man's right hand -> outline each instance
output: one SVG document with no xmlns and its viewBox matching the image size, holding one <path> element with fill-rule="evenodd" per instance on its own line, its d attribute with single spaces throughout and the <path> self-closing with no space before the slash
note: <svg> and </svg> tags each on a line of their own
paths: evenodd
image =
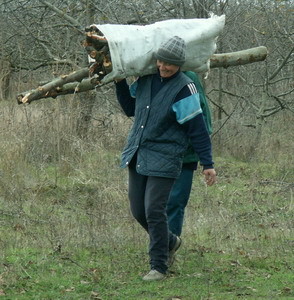
<svg viewBox="0 0 294 300">
<path fill-rule="evenodd" d="M 203 173 L 205 178 L 205 182 L 208 186 L 212 186 L 215 182 L 216 184 L 216 171 L 213 169 L 206 169 L 202 171 L 204 172 Z"/>
</svg>

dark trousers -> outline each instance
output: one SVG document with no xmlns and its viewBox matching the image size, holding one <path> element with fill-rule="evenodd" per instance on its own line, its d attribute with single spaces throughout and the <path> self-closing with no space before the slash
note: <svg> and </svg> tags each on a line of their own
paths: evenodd
<svg viewBox="0 0 294 300">
<path fill-rule="evenodd" d="M 137 173 L 134 167 L 129 166 L 129 195 L 131 211 L 135 218 L 144 229 L 148 232 L 150 241 L 149 242 L 149 252 L 151 269 L 154 269 L 162 273 L 166 273 L 167 269 L 167 262 L 169 250 L 174 246 L 176 237 L 168 230 L 168 227 L 166 211 L 166 206 L 172 186 L 174 182 L 174 178 L 169 178 L 150 176 L 144 176 Z"/>
<path fill-rule="evenodd" d="M 184 214 L 190 195 L 191 190 L 194 171 L 193 169 L 183 168 L 180 175 L 176 180 L 172 188 L 169 199 L 167 205 L 167 214 L 168 218 L 169 230 L 178 236 L 180 236 L 182 232 L 183 223 L 184 219 Z"/>
</svg>

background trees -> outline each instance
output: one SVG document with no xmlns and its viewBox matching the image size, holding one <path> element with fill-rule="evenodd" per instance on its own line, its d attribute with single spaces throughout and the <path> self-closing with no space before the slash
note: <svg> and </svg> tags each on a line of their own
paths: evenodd
<svg viewBox="0 0 294 300">
<path fill-rule="evenodd" d="M 258 141 L 261 133 L 260 128 L 266 120 L 278 118 L 293 118 L 293 64 L 293 8 L 293 1 L 257 1 L 253 0 L 239 1 L 167 0 L 129 1 L 115 0 L 106 2 L 86 0 L 80 1 L 33 1 L 19 0 L 17 1 L 4 1 L 0 6 L 1 40 L 0 73 L 0 98 L 12 101 L 17 93 L 39 85 L 39 83 L 49 81 L 55 76 L 69 72 L 87 65 L 87 57 L 81 44 L 85 27 L 94 23 L 146 24 L 165 19 L 180 18 L 208 17 L 210 12 L 226 15 L 226 26 L 218 41 L 218 53 L 232 52 L 262 45 L 268 47 L 269 53 L 266 62 L 243 66 L 212 70 L 205 81 L 206 89 L 214 114 L 215 142 L 221 150 L 231 135 L 229 127 L 242 134 L 250 132 L 252 141 Z M 97 91 L 97 93 L 89 92 L 76 96 L 76 128 L 80 136 L 86 136 L 92 121 L 92 111 L 102 98 L 108 97 L 112 101 L 111 93 Z M 252 154 L 253 145 L 244 152 Z"/>
</svg>

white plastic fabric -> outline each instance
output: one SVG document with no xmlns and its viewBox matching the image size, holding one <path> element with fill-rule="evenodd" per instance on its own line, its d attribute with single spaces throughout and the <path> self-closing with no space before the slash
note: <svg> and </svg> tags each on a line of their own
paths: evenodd
<svg viewBox="0 0 294 300">
<path fill-rule="evenodd" d="M 105 76 L 102 82 L 105 83 L 109 82 L 116 78 L 125 78 L 131 76 L 141 76 L 154 73 L 156 72 L 156 63 L 154 55 L 161 44 L 173 36 L 177 35 L 184 39 L 187 45 L 186 60 L 185 64 L 182 66 L 182 70 L 191 70 L 197 72 L 206 72 L 209 68 L 209 59 L 216 49 L 216 39 L 223 29 L 225 22 L 225 15 L 220 16 L 215 16 L 205 19 L 173 19 L 159 22 L 149 25 L 126 25 L 108 24 L 98 25 L 100 24 L 91 25 L 97 27 L 105 36 L 108 41 L 113 69 L 112 72 Z"/>
</svg>

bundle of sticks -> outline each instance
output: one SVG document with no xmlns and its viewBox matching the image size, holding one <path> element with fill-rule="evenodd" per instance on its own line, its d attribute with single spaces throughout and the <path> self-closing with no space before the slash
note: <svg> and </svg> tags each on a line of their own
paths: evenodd
<svg viewBox="0 0 294 300">
<path fill-rule="evenodd" d="M 83 92 L 95 89 L 97 87 L 101 86 L 101 82 L 104 77 L 112 71 L 112 67 L 111 56 L 107 39 L 105 37 L 101 31 L 96 26 L 92 25 L 85 29 L 85 39 L 82 43 L 91 60 L 88 67 L 82 68 L 69 74 L 62 75 L 45 84 L 41 85 L 35 89 L 23 92 L 17 95 L 17 100 L 18 104 L 29 103 L 33 101 L 45 98 L 56 98 L 57 96 Z M 242 65 L 259 61 L 263 61 L 267 55 L 267 48 L 262 46 L 258 47 L 231 53 L 215 54 L 210 58 L 210 68 L 217 68 L 222 67 L 226 68 L 232 66 Z"/>
</svg>

